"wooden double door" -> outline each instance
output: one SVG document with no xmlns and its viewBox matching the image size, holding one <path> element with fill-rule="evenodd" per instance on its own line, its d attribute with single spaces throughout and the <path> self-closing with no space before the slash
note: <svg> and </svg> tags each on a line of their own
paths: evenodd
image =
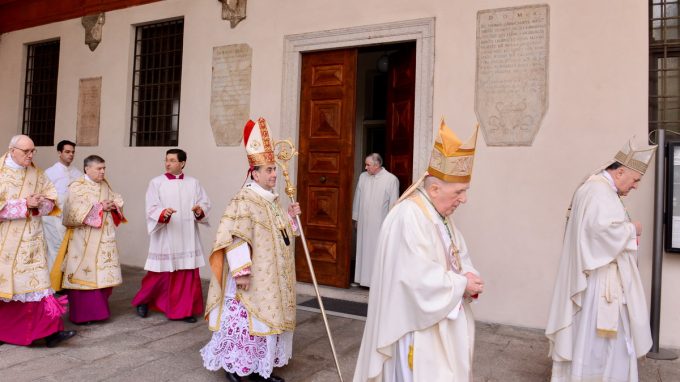
<svg viewBox="0 0 680 382">
<path fill-rule="evenodd" d="M 317 279 L 320 284 L 344 288 L 348 287 L 351 279 L 350 266 L 352 252 L 352 200 L 354 188 L 355 139 L 357 63 L 358 48 L 336 50 L 302 54 L 298 174 L 298 197 L 303 213 L 301 218 Z M 415 43 L 411 49 L 401 50 L 390 56 L 391 65 L 388 75 L 385 148 L 385 162 L 390 164 L 390 171 L 399 178 L 401 192 L 411 183 L 413 156 L 413 113 L 415 82 Z M 296 245 L 296 270 L 298 280 L 307 282 L 311 280 L 302 245 Z"/>
</svg>

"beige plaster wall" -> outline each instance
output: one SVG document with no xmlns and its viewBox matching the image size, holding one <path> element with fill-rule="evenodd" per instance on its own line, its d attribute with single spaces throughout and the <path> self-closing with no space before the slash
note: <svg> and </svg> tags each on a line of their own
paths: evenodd
<svg viewBox="0 0 680 382">
<path fill-rule="evenodd" d="M 148 240 L 144 227 L 143 196 L 149 179 L 162 172 L 164 148 L 128 147 L 132 42 L 135 25 L 180 16 L 186 20 L 179 145 L 189 152 L 187 173 L 200 179 L 213 201 L 211 228 L 202 233 L 204 248 L 209 249 L 224 205 L 243 182 L 247 165 L 242 147 L 215 147 L 209 123 L 212 46 L 246 43 L 253 49 L 251 114 L 268 118 L 276 136 L 281 118 L 283 55 L 283 39 L 285 35 L 429 17 L 436 17 L 433 117 L 436 122 L 441 115 L 463 137 L 467 137 L 475 123 L 474 100 L 476 11 L 484 9 L 523 5 L 527 2 L 508 0 L 453 1 L 447 0 L 376 0 L 372 1 L 262 0 L 248 2 L 248 18 L 232 30 L 220 17 L 220 4 L 213 0 L 171 0 L 107 13 L 102 42 L 94 53 L 84 43 L 84 33 L 79 18 L 0 35 L 0 143 L 20 130 L 26 43 L 60 37 L 61 48 L 55 140 L 75 138 L 79 78 L 103 76 L 100 147 L 78 147 L 77 161 L 94 152 L 108 160 L 108 177 L 116 190 L 124 194 L 129 224 L 119 229 L 119 248 L 124 264 L 143 266 Z M 550 7 L 549 109 L 532 147 L 510 148 L 486 146 L 480 133 L 470 201 L 456 212 L 457 224 L 464 234 L 475 263 L 487 282 L 487 291 L 474 309 L 478 320 L 544 328 L 558 262 L 565 213 L 571 194 L 581 178 L 612 156 L 628 137 L 636 133 L 641 144 L 647 134 L 647 3 L 640 1 L 626 0 L 612 8 L 608 2 L 546 0 Z M 662 345 L 680 347 L 680 303 L 672 295 L 680 286 L 680 256 L 665 256 L 662 315 Z M 648 176 L 627 201 L 631 215 L 647 228 L 641 242 L 640 267 L 648 292 L 651 281 L 651 244 L 653 176 Z M 51 148 L 40 148 L 37 163 L 46 168 L 56 155 Z"/>
</svg>

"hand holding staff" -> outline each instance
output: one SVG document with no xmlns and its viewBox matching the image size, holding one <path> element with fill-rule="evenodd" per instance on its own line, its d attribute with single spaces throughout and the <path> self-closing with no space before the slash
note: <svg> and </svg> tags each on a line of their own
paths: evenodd
<svg viewBox="0 0 680 382">
<path fill-rule="evenodd" d="M 295 218 L 300 231 L 300 235 L 314 288 L 326 330 L 333 355 L 338 375 L 341 382 L 343 381 L 339 364 L 330 329 L 320 293 L 319 294 L 318 285 L 312 263 L 306 240 L 299 215 L 296 213 Z M 289 197 L 292 203 L 296 205 L 295 196 L 296 189 L 291 183 L 288 170 L 288 162 L 298 153 L 290 139 L 275 142 L 274 147 L 278 151 L 276 154 L 276 162 L 281 168 L 286 184 L 285 192 Z"/>
</svg>

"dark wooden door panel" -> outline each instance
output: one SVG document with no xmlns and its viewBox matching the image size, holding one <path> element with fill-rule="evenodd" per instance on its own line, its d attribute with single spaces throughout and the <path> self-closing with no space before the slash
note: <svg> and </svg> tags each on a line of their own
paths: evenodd
<svg viewBox="0 0 680 382">
<path fill-rule="evenodd" d="M 402 49 L 390 56 L 390 66 L 388 80 L 386 124 L 387 134 L 385 163 L 389 171 L 393 173 L 399 180 L 400 194 L 404 192 L 412 182 L 413 166 L 414 105 L 415 101 L 415 43 L 405 45 Z"/>
<path fill-rule="evenodd" d="M 303 210 L 302 221 L 317 279 L 321 284 L 339 287 L 348 287 L 351 250 L 351 216 L 354 142 L 356 67 L 357 49 L 343 49 L 339 50 L 308 53 L 302 55 L 299 143 L 298 182 L 298 198 Z M 312 280 L 305 260 L 302 245 L 296 245 L 296 270 L 298 280 L 308 282 Z"/>
</svg>

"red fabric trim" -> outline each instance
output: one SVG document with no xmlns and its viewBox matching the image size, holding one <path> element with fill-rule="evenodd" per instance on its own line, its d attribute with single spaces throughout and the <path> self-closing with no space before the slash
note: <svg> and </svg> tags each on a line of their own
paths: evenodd
<svg viewBox="0 0 680 382">
<path fill-rule="evenodd" d="M 117 209 L 113 209 L 115 210 L 111 210 L 111 215 L 115 226 L 119 226 L 120 223 L 124 221 L 124 219 Z"/>
<path fill-rule="evenodd" d="M 180 175 L 176 176 L 170 173 L 165 173 L 164 175 L 170 180 L 181 179 L 179 180 L 184 179 L 184 175 L 182 172 Z"/>
<path fill-rule="evenodd" d="M 161 213 L 158 219 L 158 222 L 161 223 L 168 223 L 170 220 L 171 219 L 171 215 L 166 218 L 165 218 L 164 214 L 167 209 L 164 209 Z"/>
<path fill-rule="evenodd" d="M 255 125 L 255 121 L 249 120 L 246 124 L 244 128 L 243 136 L 244 146 L 246 146 L 248 142 L 249 138 L 250 135 Z"/>
</svg>

